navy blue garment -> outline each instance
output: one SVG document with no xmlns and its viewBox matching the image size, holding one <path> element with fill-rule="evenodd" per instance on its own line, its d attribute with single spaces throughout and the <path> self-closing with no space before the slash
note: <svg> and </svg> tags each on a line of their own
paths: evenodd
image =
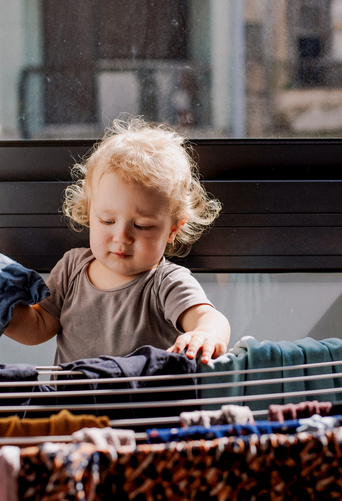
<svg viewBox="0 0 342 501">
<path fill-rule="evenodd" d="M 0 382 L 6 382 L 6 386 L 0 388 L 0 393 L 15 393 L 35 391 L 31 387 L 21 386 L 13 386 L 10 384 L 14 382 L 33 381 L 38 381 L 38 372 L 35 366 L 28 364 L 0 364 Z M 29 404 L 30 399 L 22 397 L 16 398 L 12 398 L 0 399 L 0 406 L 7 406 L 14 405 L 16 406 Z M 15 413 L 13 412 L 0 412 L 0 417 L 4 417 L 15 414 L 20 415 L 23 417 L 20 412 Z"/>
<path fill-rule="evenodd" d="M 38 372 L 35 366 L 28 364 L 0 364 L 0 381 L 3 382 L 8 382 L 8 383 L 20 381 L 38 381 Z M 1 391 L 13 391 L 12 389 L 8 390 L 7 388 L 11 388 L 9 383 L 8 387 L 2 389 Z"/>
<path fill-rule="evenodd" d="M 44 410 L 44 406 L 49 406 L 47 407 L 58 405 L 58 400 L 55 396 L 56 391 L 57 391 L 56 387 L 44 384 L 32 386 L 31 394 L 30 398 L 24 403 L 27 408 L 23 409 L 20 414 L 22 418 L 43 418 L 50 417 L 53 411 L 49 410 Z M 33 410 L 29 408 L 33 406 L 40 406 L 39 410 Z M 43 392 L 44 397 L 40 396 Z M 26 391 L 30 391 L 27 387 Z"/>
<path fill-rule="evenodd" d="M 197 372 L 197 359 L 189 360 L 184 353 L 180 354 L 172 353 L 147 345 L 139 348 L 125 357 L 102 356 L 98 358 L 85 359 L 61 364 L 62 370 L 77 370 L 82 372 L 83 376 L 70 375 L 66 379 L 87 378 L 98 379 L 99 383 L 91 384 L 86 387 L 82 385 L 83 389 L 91 389 L 95 391 L 92 397 L 79 397 L 72 399 L 72 403 L 86 403 L 93 404 L 88 411 L 95 412 L 97 404 L 114 403 L 123 403 L 122 408 L 110 410 L 97 410 L 98 415 L 105 414 L 111 419 L 124 419 L 134 417 L 155 417 L 177 415 L 185 408 L 179 406 L 171 407 L 155 406 L 155 402 L 189 399 L 197 399 L 197 391 L 195 387 L 196 378 L 178 379 L 173 379 L 172 375 L 193 374 Z M 155 393 L 145 393 L 139 392 L 135 394 L 100 396 L 96 395 L 96 389 L 140 389 L 153 387 L 161 388 Z M 118 378 L 127 377 L 152 376 L 168 375 L 172 376 L 163 380 L 119 382 Z M 189 385 L 192 389 L 178 392 L 177 388 L 169 392 L 162 390 L 168 386 L 175 386 Z M 57 387 L 61 390 L 68 390 L 81 389 L 80 385 L 65 385 L 65 387 Z M 141 408 L 134 408 L 134 403 L 153 402 L 151 409 L 146 404 Z M 101 378 L 115 378 L 116 382 L 108 384 L 101 384 Z M 191 410 L 195 410 L 192 405 Z"/>
<path fill-rule="evenodd" d="M 36 304 L 49 295 L 50 293 L 48 288 L 41 276 L 35 271 L 27 268 L 6 256 L 0 253 L 0 336 L 8 326 L 12 317 L 13 307 L 20 303 L 28 305 Z"/>
</svg>

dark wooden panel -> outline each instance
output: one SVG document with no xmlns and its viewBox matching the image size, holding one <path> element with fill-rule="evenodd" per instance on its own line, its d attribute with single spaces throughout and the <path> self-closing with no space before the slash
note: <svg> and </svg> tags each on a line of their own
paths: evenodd
<svg viewBox="0 0 342 501">
<path fill-rule="evenodd" d="M 195 152 L 195 157 L 199 164 L 201 172 L 205 179 L 268 180 L 335 179 L 341 179 L 340 159 L 342 154 L 342 141 L 338 139 L 242 139 L 192 140 Z"/>
<path fill-rule="evenodd" d="M 83 141 L 52 141 L 16 141 L 0 142 L 0 181 L 52 181 L 61 180 L 68 181 L 70 178 L 70 169 L 72 165 L 86 154 L 92 146 L 94 141 L 85 140 Z"/>
<path fill-rule="evenodd" d="M 28 267 L 36 269 L 40 271 L 47 271 L 52 268 L 65 252 L 71 248 L 76 247 L 89 246 L 87 232 L 76 233 L 67 227 L 61 228 L 22 228 L 0 228 L 0 252 L 6 255 Z"/>
<path fill-rule="evenodd" d="M 303 180 L 299 181 L 206 181 L 205 184 L 207 190 L 217 198 L 223 202 L 223 213 L 284 213 L 288 214 L 295 213 L 309 213 L 332 212 L 330 213 L 342 212 L 342 181 L 324 181 Z"/>
<path fill-rule="evenodd" d="M 216 140 L 192 139 L 191 143 L 194 150 L 194 155 L 204 179 L 209 180 L 303 180 L 341 180 L 340 160 L 342 156 L 342 140 L 336 139 L 258 140 L 240 140 L 224 139 Z M 88 152 L 93 146 L 95 139 L 79 140 L 0 141 L 0 181 L 33 180 L 69 180 L 69 170 L 71 166 Z"/>
<path fill-rule="evenodd" d="M 325 271 L 342 269 L 342 181 L 336 177 L 327 180 L 331 165 L 338 162 L 342 152 L 342 142 L 252 142 L 202 142 L 195 145 L 199 154 L 202 168 L 207 168 L 205 184 L 208 190 L 223 202 L 223 212 L 212 230 L 201 238 L 185 261 L 181 261 L 195 271 L 287 271 L 316 270 Z M 75 159 L 89 150 L 92 142 L 13 142 L 0 146 L 0 182 L 0 215 L 0 251 L 30 267 L 43 271 L 49 270 L 67 249 L 88 244 L 87 233 L 77 234 L 69 229 L 59 214 L 62 203 L 62 195 L 69 179 L 69 167 Z M 266 179 L 248 177 L 261 159 L 262 155 L 270 176 Z M 290 168 L 287 174 L 295 170 L 295 156 L 299 162 L 297 178 L 277 178 L 278 174 L 285 171 L 285 162 L 289 161 Z M 316 173 L 320 163 L 320 176 L 310 178 L 309 174 Z M 240 179 L 233 178 L 238 169 L 240 174 Z M 210 180 L 211 175 L 217 179 Z"/>
<path fill-rule="evenodd" d="M 278 226 L 290 226 L 295 227 L 308 226 L 312 227 L 319 226 L 329 227 L 330 226 L 342 226 L 342 213 L 319 213 L 313 213 L 259 213 L 258 214 L 252 213 L 225 213 L 221 214 L 215 224 L 216 227 L 255 226 L 259 227 Z"/>
<path fill-rule="evenodd" d="M 0 214 L 0 228 L 28 228 L 51 227 L 65 227 L 66 224 L 61 215 L 53 214 Z"/>
<path fill-rule="evenodd" d="M 19 248 L 22 255 L 47 254 L 51 253 L 55 255 L 77 246 L 88 245 L 88 235 L 86 231 L 78 233 L 73 231 L 67 227 L 61 228 L 42 228 L 0 228 L 0 251 L 9 254 L 18 253 Z"/>
<path fill-rule="evenodd" d="M 57 214 L 62 205 L 62 195 L 67 183 L 53 182 L 33 182 L 4 182 L 0 183 L 0 214 Z"/>
<path fill-rule="evenodd" d="M 232 256 L 236 255 L 255 256 L 283 256 L 300 255 L 304 256 L 327 255 L 341 255 L 342 261 L 342 226 L 338 227 L 254 227 L 214 228 L 207 234 L 203 235 L 194 247 L 192 251 L 193 255 Z"/>
<path fill-rule="evenodd" d="M 209 192 L 222 201 L 223 205 L 223 213 L 228 214 L 236 213 L 267 214 L 277 213 L 281 214 L 302 213 L 342 213 L 342 181 L 258 181 L 205 181 L 204 185 Z M 63 192 L 68 183 L 60 181 L 31 181 L 27 182 L 0 182 L 0 213 L 5 214 L 49 214 L 56 213 L 62 204 Z"/>
</svg>

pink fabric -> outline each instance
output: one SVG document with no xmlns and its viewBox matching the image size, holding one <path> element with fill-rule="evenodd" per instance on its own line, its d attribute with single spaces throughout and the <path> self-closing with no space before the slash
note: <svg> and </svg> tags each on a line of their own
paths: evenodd
<svg viewBox="0 0 342 501">
<path fill-rule="evenodd" d="M 298 404 L 290 404 L 278 405 L 274 404 L 269 406 L 268 413 L 268 417 L 269 421 L 274 421 L 283 422 L 286 420 L 292 420 L 310 417 L 316 414 L 323 416 L 328 416 L 332 406 L 332 402 L 320 402 L 315 400 L 313 401 L 305 401 Z"/>
</svg>

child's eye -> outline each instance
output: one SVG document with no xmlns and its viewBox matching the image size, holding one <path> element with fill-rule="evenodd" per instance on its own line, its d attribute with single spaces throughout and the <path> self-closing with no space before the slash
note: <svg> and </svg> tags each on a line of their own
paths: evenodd
<svg viewBox="0 0 342 501">
<path fill-rule="evenodd" d="M 148 230 L 152 228 L 152 226 L 144 226 L 136 224 L 134 225 L 137 229 L 142 230 Z"/>
<path fill-rule="evenodd" d="M 104 220 L 100 219 L 101 224 L 107 225 L 111 225 L 115 223 L 115 221 L 109 220 Z"/>
</svg>

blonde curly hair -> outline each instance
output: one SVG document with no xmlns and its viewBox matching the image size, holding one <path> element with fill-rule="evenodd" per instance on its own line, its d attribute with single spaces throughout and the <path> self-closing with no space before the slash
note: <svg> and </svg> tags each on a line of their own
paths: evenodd
<svg viewBox="0 0 342 501">
<path fill-rule="evenodd" d="M 73 184 L 69 185 L 65 191 L 63 211 L 73 229 L 80 231 L 85 227 L 89 227 L 89 214 L 92 184 L 95 170 L 100 176 L 109 172 L 119 172 L 125 180 L 142 184 L 156 189 L 170 200 L 170 206 L 175 222 L 182 223 L 174 241 L 167 244 L 164 254 L 167 257 L 184 257 L 189 253 L 192 245 L 213 222 L 218 216 L 221 209 L 221 203 L 206 192 L 200 181 L 197 165 L 193 159 L 190 145 L 185 144 L 185 139 L 168 126 L 147 123 L 140 116 L 128 120 L 118 119 L 114 121 L 112 127 L 108 129 L 103 139 L 95 146 L 90 155 L 81 163 L 76 163 L 72 169 Z"/>
</svg>

